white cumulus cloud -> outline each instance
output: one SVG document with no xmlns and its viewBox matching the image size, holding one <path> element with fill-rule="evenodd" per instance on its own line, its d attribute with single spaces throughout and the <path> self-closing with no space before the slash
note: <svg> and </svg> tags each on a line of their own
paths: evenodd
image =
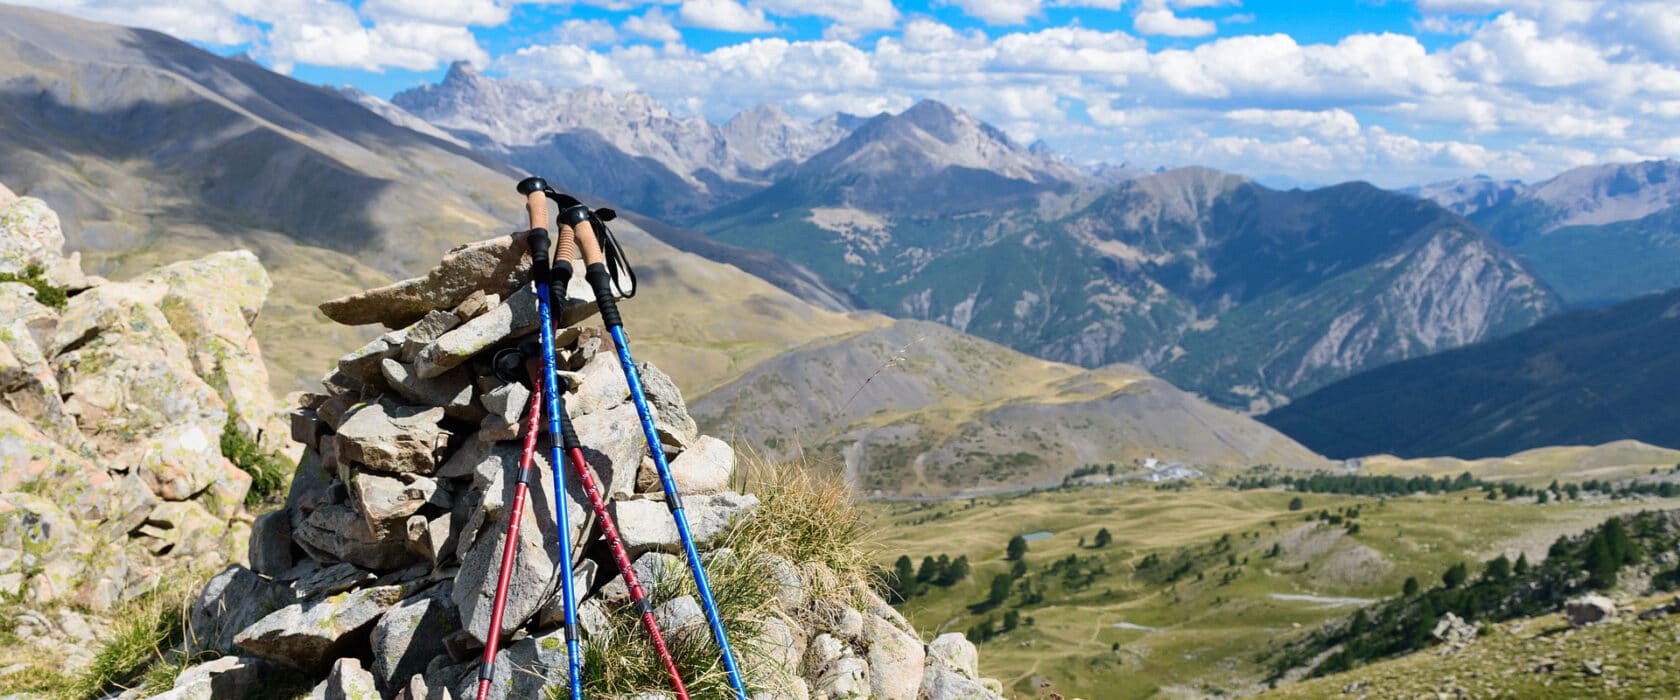
<svg viewBox="0 0 1680 700">
<path fill-rule="evenodd" d="M 686 25 L 699 28 L 740 33 L 756 33 L 774 31 L 775 25 L 767 19 L 762 9 L 750 9 L 733 0 L 684 0 L 677 14 Z"/>
</svg>

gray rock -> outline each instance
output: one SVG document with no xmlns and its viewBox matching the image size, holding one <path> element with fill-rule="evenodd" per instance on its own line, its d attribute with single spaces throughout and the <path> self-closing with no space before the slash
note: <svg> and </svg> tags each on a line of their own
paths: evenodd
<svg viewBox="0 0 1680 700">
<path fill-rule="evenodd" d="M 400 353 L 400 344 L 394 344 L 384 337 L 378 337 L 339 359 L 337 365 L 339 373 L 351 377 L 364 384 L 384 385 L 381 367 L 384 360 L 398 357 Z"/>
<path fill-rule="evenodd" d="M 478 421 L 486 414 L 474 399 L 474 388 L 472 378 L 465 368 L 457 368 L 433 378 L 419 378 L 409 366 L 387 358 L 381 365 L 383 376 L 392 389 L 409 400 L 422 405 L 443 407 L 448 415 L 464 420 Z"/>
<path fill-rule="evenodd" d="M 955 670 L 940 664 L 930 664 L 924 672 L 919 693 L 920 700 L 1001 700 L 1001 696 L 976 679 L 966 676 Z"/>
<path fill-rule="evenodd" d="M 447 653 L 443 641 L 448 634 L 460 629 L 460 623 L 446 585 L 433 588 L 425 594 L 409 598 L 387 611 L 373 629 L 370 639 L 373 653 L 372 670 L 376 681 L 388 694 L 393 693 L 408 679 L 424 672 L 431 659 Z"/>
<path fill-rule="evenodd" d="M 324 700 L 376 700 L 381 697 L 377 690 L 374 676 L 364 669 L 360 660 L 353 658 L 342 658 L 334 662 L 327 678 L 324 682 Z"/>
<path fill-rule="evenodd" d="M 663 603 L 658 608 L 654 608 L 654 619 L 667 636 L 693 635 L 704 635 L 706 631 L 706 611 L 702 611 L 701 604 L 692 596 L 679 596 Z"/>
<path fill-rule="evenodd" d="M 673 380 L 651 363 L 641 362 L 637 368 L 648 402 L 655 413 L 655 421 L 663 441 L 685 448 L 693 443 L 698 437 L 698 430 L 694 419 L 690 416 L 680 392 Z"/>
<path fill-rule="evenodd" d="M 871 690 L 869 668 L 865 661 L 854 654 L 851 648 L 839 640 L 827 634 L 819 634 L 808 646 L 806 660 L 807 677 L 815 679 L 813 697 L 835 699 L 848 698 L 869 698 Z"/>
<path fill-rule="evenodd" d="M 873 697 L 891 700 L 915 700 L 921 686 L 925 659 L 924 647 L 920 640 L 878 616 L 870 615 L 864 619 L 864 640 L 868 648 L 867 656 L 870 673 L 871 692 Z"/>
<path fill-rule="evenodd" d="M 288 412 L 290 435 L 293 442 L 303 445 L 310 449 L 315 449 L 319 447 L 322 439 L 329 430 L 314 408 L 297 407 Z"/>
<path fill-rule="evenodd" d="M 360 567 L 376 571 L 390 571 L 400 569 L 419 559 L 408 549 L 402 538 L 386 539 L 373 532 L 359 513 L 347 504 L 332 504 L 318 507 L 294 527 L 294 541 L 303 546 L 310 555 L 323 563 L 348 562 Z"/>
<path fill-rule="evenodd" d="M 1566 601 L 1566 615 L 1572 627 L 1581 627 L 1615 617 L 1617 613 L 1615 602 L 1610 598 L 1599 595 L 1588 595 Z"/>
<path fill-rule="evenodd" d="M 259 656 L 312 673 L 324 672 L 328 663 L 345 651 L 366 642 L 367 634 L 379 616 L 403 597 L 405 591 L 403 586 L 383 586 L 362 589 L 321 600 L 292 604 L 266 616 L 237 635 L 235 642 L 239 647 Z"/>
<path fill-rule="evenodd" d="M 943 666 L 970 679 L 978 677 L 978 653 L 975 645 L 960 633 L 946 633 L 935 638 L 927 647 L 928 664 Z"/>
<path fill-rule="evenodd" d="M 578 371 L 577 391 L 568 402 L 571 415 L 576 418 L 611 409 L 626 404 L 629 400 L 629 390 L 620 366 L 614 357 L 602 355 L 585 362 Z M 598 344 L 599 338 L 590 339 Z"/>
<path fill-rule="evenodd" d="M 413 363 L 422 349 L 446 332 L 460 325 L 462 321 L 453 311 L 434 310 L 428 313 L 420 320 L 408 328 L 404 342 L 402 343 L 400 357 L 404 363 Z M 482 300 L 482 291 L 474 291 L 475 295 Z"/>
<path fill-rule="evenodd" d="M 846 641 L 862 641 L 864 632 L 864 614 L 852 608 L 845 608 L 840 614 L 831 631 L 837 637 Z"/>
<path fill-rule="evenodd" d="M 277 576 L 295 565 L 292 545 L 291 514 L 283 509 L 258 516 L 253 522 L 248 550 L 251 567 L 258 573 L 268 576 Z"/>
<path fill-rule="evenodd" d="M 663 502 L 651 500 L 622 500 L 617 502 L 615 515 L 621 536 L 632 555 L 653 550 L 675 552 L 680 549 L 680 537 L 670 513 Z M 683 499 L 683 503 L 690 530 L 698 545 L 707 543 L 725 533 L 731 525 L 750 516 L 758 506 L 757 496 L 726 492 Z"/>
<path fill-rule="evenodd" d="M 0 210 L 0 272 L 16 274 L 24 272 L 30 265 L 48 269 L 62 259 L 65 240 L 58 216 L 43 200 L 33 197 L 22 197 L 10 202 Z"/>
<path fill-rule="evenodd" d="M 559 688 L 563 694 L 568 682 L 567 648 L 561 631 L 554 631 L 547 634 L 517 641 L 498 651 L 489 689 L 489 700 L 524 700 L 528 698 L 548 697 L 545 690 Z M 456 696 L 462 698 L 476 697 L 478 673 L 474 672 L 463 677 L 456 684 Z"/>
<path fill-rule="evenodd" d="M 640 463 L 647 451 L 636 412 L 632 405 L 622 405 L 613 409 L 574 418 L 573 425 L 582 445 L 586 461 L 594 471 L 598 486 L 604 496 L 611 498 L 630 495 L 633 491 Z"/>
<path fill-rule="evenodd" d="M 274 611 L 290 603 L 290 593 L 272 581 L 242 566 L 232 564 L 210 579 L 194 601 L 189 613 L 192 635 L 188 642 L 191 651 L 212 651 L 225 654 L 234 651 L 234 639 L 241 631 Z"/>
<path fill-rule="evenodd" d="M 320 309 L 328 318 L 345 325 L 380 323 L 393 328 L 407 326 L 433 310 L 453 308 L 467 299 L 474 291 L 499 292 L 529 283 L 530 257 L 521 232 L 461 246 L 449 252 L 425 277 L 402 280 L 393 284 L 331 300 L 320 305 Z"/>
<path fill-rule="evenodd" d="M 437 481 L 428 477 L 409 475 L 393 476 L 357 471 L 347 484 L 351 503 L 363 517 L 369 529 L 377 536 L 388 539 L 406 533 L 406 521 L 427 504 L 447 509 L 451 504 L 449 491 L 438 489 Z"/>
<path fill-rule="evenodd" d="M 437 470 L 436 450 L 441 447 L 447 434 L 438 424 L 444 418 L 444 409 L 415 407 L 382 400 L 376 403 L 359 405 L 348 411 L 334 438 L 338 447 L 340 459 L 352 461 L 374 471 L 430 475 Z"/>
<path fill-rule="evenodd" d="M 801 664 L 805 656 L 807 644 L 805 634 L 802 629 L 782 617 L 773 616 L 760 619 L 756 634 L 740 639 L 740 657 L 754 660 L 746 666 L 750 675 L 766 687 L 776 690 L 772 695 L 778 697 L 787 697 L 795 695 L 791 691 L 795 681 L 800 679 Z"/>
<path fill-rule="evenodd" d="M 727 443 L 709 436 L 701 436 L 670 463 L 673 478 L 679 492 L 684 495 L 717 493 L 728 489 L 735 465 L 735 452 Z M 643 475 L 638 479 L 637 490 L 647 494 L 661 489 L 656 475 Z"/>
<path fill-rule="evenodd" d="M 453 312 L 460 321 L 467 321 L 482 314 L 501 302 L 498 294 L 487 294 L 480 290 L 476 290 L 454 308 Z"/>
<path fill-rule="evenodd" d="M 378 578 L 375 574 L 348 563 L 339 563 L 329 566 L 315 568 L 308 573 L 295 578 L 291 588 L 298 600 L 311 600 L 339 594 L 372 582 Z"/>
<path fill-rule="evenodd" d="M 500 384 L 489 390 L 480 392 L 480 402 L 488 413 L 481 422 L 479 437 L 480 441 L 489 442 L 512 440 L 518 436 L 522 428 L 522 420 L 528 409 L 532 392 L 521 384 L 516 383 Z"/>
<path fill-rule="evenodd" d="M 222 476 L 225 459 L 219 449 L 220 426 L 213 427 L 198 423 L 186 422 L 168 426 L 143 441 L 138 448 L 139 455 L 137 471 L 155 494 L 164 499 L 177 501 L 192 498 Z"/>
<path fill-rule="evenodd" d="M 244 698 L 258 694 L 263 686 L 262 682 L 265 676 L 278 670 L 273 664 L 261 658 L 238 656 L 225 656 L 187 668 L 178 675 L 171 691 L 182 691 L 173 696 L 166 694 L 160 697 Z"/>
<path fill-rule="evenodd" d="M 416 356 L 415 367 L 421 377 L 436 377 L 458 366 L 468 358 L 506 340 L 532 334 L 537 330 L 539 315 L 533 288 L 526 285 L 521 287 L 504 302 L 441 336 L 421 350 Z M 590 314 L 582 312 L 584 305 L 568 307 L 555 340 L 557 347 L 568 344 L 577 337 L 578 329 L 571 327 Z M 586 305 L 589 313 L 595 310 L 592 301 Z M 580 288 L 574 283 L 572 290 Z"/>
<path fill-rule="evenodd" d="M 453 595 L 464 625 L 482 644 L 488 629 L 496 582 L 516 480 L 510 470 L 481 467 L 475 474 L 473 491 L 479 500 L 462 530 L 459 554 L 462 566 Z M 509 633 L 529 620 L 540 608 L 555 578 L 558 561 L 555 557 L 558 545 L 552 480 L 544 478 L 531 486 L 520 529 L 519 544 L 503 617 L 503 633 Z M 578 544 L 585 512 L 575 480 L 571 480 L 567 503 L 572 543 Z M 546 436 L 538 442 L 538 455 L 549 453 Z M 549 473 L 545 465 L 538 464 L 542 474 Z"/>
<path fill-rule="evenodd" d="M 588 631 L 597 631 L 605 621 L 603 608 L 599 606 L 601 599 L 597 596 L 585 600 L 581 598 L 594 589 L 595 583 L 602 573 L 594 560 L 585 559 L 573 565 L 574 594 L 579 597 L 577 607 L 578 621 Z M 564 624 L 564 596 L 560 586 L 554 586 L 535 618 L 538 628 L 553 628 Z M 586 615 L 592 615 L 600 612 L 604 617 L 586 620 Z M 586 606 L 594 612 L 586 612 Z"/>
<path fill-rule="evenodd" d="M 769 567 L 769 576 L 776 587 L 776 599 L 783 610 L 791 613 L 803 609 L 809 600 L 809 594 L 806 582 L 799 569 L 785 558 L 771 554 L 765 554 Z"/>
</svg>

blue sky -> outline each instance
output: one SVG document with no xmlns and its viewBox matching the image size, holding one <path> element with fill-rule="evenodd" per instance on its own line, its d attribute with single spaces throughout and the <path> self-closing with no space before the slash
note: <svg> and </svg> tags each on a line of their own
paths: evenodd
<svg viewBox="0 0 1680 700">
<path fill-rule="evenodd" d="M 307 82 L 356 86 L 381 97 L 441 79 L 451 61 L 468 60 L 492 76 L 537 80 L 562 88 L 590 85 L 650 93 L 675 113 L 720 120 L 767 101 L 802 117 L 899 110 L 922 98 L 940 99 L 995 124 L 1023 143 L 1040 139 L 1077 161 L 1126 162 L 1145 167 L 1201 164 L 1284 183 L 1326 183 L 1360 178 L 1391 187 L 1479 173 L 1534 180 L 1580 164 L 1680 156 L 1680 10 L 1673 0 L 1353 0 L 1326 2 L 1275 0 L 834 0 L 824 3 L 772 0 L 313 0 L 23 0 L 87 17 L 160 29 L 222 54 L 246 51 L 260 62 Z"/>
</svg>

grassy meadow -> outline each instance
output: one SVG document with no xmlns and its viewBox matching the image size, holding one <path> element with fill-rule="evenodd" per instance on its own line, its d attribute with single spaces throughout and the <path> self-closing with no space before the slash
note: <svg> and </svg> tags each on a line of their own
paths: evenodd
<svg viewBox="0 0 1680 700">
<path fill-rule="evenodd" d="M 1559 535 L 1580 532 L 1618 513 L 1679 505 L 1672 500 L 1595 498 L 1538 505 L 1533 498 L 1489 501 L 1481 491 L 1387 497 L 1297 493 L 1274 489 L 1240 491 L 1209 480 L 1160 486 L 1139 483 L 1077 488 L 975 500 L 873 504 L 886 544 L 881 566 L 890 570 L 901 553 L 919 567 L 924 556 L 968 556 L 972 575 L 948 587 L 927 584 L 900 607 L 925 635 L 972 630 L 990 618 L 998 630 L 1012 610 L 1018 625 L 979 644 L 982 674 L 999 678 L 1015 697 L 1037 697 L 1053 692 L 1072 698 L 1131 698 L 1193 696 L 1258 689 L 1270 670 L 1264 651 L 1371 601 L 1398 594 L 1408 575 L 1429 586 L 1454 563 L 1525 553 L 1536 561 Z M 1033 533 L 1043 538 L 1028 541 L 1024 574 L 1013 582 L 1006 602 L 986 610 L 993 579 L 1014 567 L 1004 551 L 1010 538 Z M 1104 548 L 1093 547 L 1102 528 L 1113 538 Z"/>
</svg>

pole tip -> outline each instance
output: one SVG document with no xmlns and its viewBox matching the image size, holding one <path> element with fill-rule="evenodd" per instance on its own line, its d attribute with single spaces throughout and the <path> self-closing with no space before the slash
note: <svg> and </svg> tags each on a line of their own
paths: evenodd
<svg viewBox="0 0 1680 700">
<path fill-rule="evenodd" d="M 517 185 L 517 191 L 523 195 L 528 195 L 546 190 L 548 186 L 545 180 L 539 177 L 529 177 L 520 181 Z"/>
</svg>

